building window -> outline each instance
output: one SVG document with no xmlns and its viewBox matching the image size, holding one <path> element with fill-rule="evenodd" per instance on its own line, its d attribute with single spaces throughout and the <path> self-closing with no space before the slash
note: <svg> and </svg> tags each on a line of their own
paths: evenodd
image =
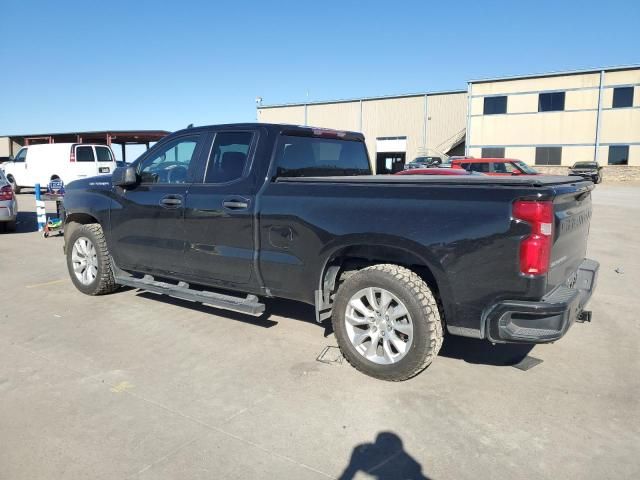
<svg viewBox="0 0 640 480">
<path fill-rule="evenodd" d="M 562 156 L 562 147 L 536 147 L 536 151 L 535 162 L 536 165 L 560 165 Z"/>
<path fill-rule="evenodd" d="M 481 158 L 505 158 L 505 147 L 485 147 L 481 149 Z"/>
<path fill-rule="evenodd" d="M 494 97 L 484 97 L 484 109 L 483 111 L 484 115 L 501 114 L 505 114 L 507 110 L 507 96 L 498 96 Z"/>
<path fill-rule="evenodd" d="M 633 106 L 634 87 L 619 87 L 614 89 L 612 107 L 615 108 L 620 108 L 629 107 Z"/>
<path fill-rule="evenodd" d="M 629 145 L 613 145 L 609 147 L 608 162 L 609 165 L 628 165 L 629 149 Z"/>
<path fill-rule="evenodd" d="M 538 112 L 555 111 L 563 111 L 565 106 L 565 92 L 553 92 L 549 93 L 543 93 L 539 94 Z"/>
</svg>

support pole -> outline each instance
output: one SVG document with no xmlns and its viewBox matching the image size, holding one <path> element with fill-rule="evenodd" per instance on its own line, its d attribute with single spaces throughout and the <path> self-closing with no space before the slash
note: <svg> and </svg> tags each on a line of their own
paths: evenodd
<svg viewBox="0 0 640 480">
<path fill-rule="evenodd" d="M 40 232 L 44 231 L 44 229 L 46 222 L 46 211 L 45 202 L 41 198 L 41 188 L 39 183 L 35 184 L 36 213 L 37 217 L 38 231 Z"/>
<path fill-rule="evenodd" d="M 122 157 L 122 161 L 126 162 L 126 154 L 125 143 L 121 143 L 121 149 Z"/>
<path fill-rule="evenodd" d="M 605 71 L 600 71 L 600 81 L 599 86 L 598 101 L 596 123 L 596 127 L 594 147 L 594 161 L 598 162 L 599 158 L 600 136 L 601 124 L 602 102 L 604 82 L 605 75 Z"/>
<path fill-rule="evenodd" d="M 424 155 L 427 155 L 427 150 L 428 128 L 428 96 L 426 93 L 424 96 L 424 102 L 423 125 L 423 144 L 422 146 Z"/>
<path fill-rule="evenodd" d="M 471 119 L 472 97 L 472 83 L 468 83 L 468 87 L 467 92 L 468 90 L 467 109 L 466 127 L 465 138 L 465 156 L 469 157 L 469 146 L 471 139 Z"/>
</svg>

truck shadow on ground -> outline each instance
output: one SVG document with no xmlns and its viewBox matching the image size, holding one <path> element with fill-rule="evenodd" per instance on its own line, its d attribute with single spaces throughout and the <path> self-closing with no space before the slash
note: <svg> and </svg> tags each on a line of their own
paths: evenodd
<svg viewBox="0 0 640 480">
<path fill-rule="evenodd" d="M 316 323 L 314 306 L 299 302 L 282 299 L 265 299 L 265 313 L 259 317 L 253 317 L 245 314 L 224 310 L 163 295 L 158 295 L 140 290 L 137 295 L 142 297 L 220 317 L 226 319 L 237 321 L 263 328 L 270 328 L 278 325 L 280 321 L 289 319 L 311 323 L 324 330 L 323 334 L 326 339 L 334 332 L 330 320 L 325 321 L 320 324 Z M 529 344 L 499 344 L 493 345 L 485 340 L 447 335 L 439 355 L 445 357 L 462 360 L 468 363 L 498 366 L 512 366 L 521 362 L 530 352 L 534 346 Z"/>
<path fill-rule="evenodd" d="M 446 335 L 441 351 L 439 356 L 462 360 L 468 363 L 498 366 L 512 366 L 521 362 L 535 346 L 531 344 L 499 344 L 493 345 L 485 340 Z M 268 299 L 267 304 L 266 315 L 275 315 L 316 324 L 314 307 L 300 302 L 277 299 Z M 327 320 L 318 325 L 324 329 L 324 338 L 329 337 L 333 332 L 331 321 Z"/>
<path fill-rule="evenodd" d="M 513 366 L 520 363 L 531 351 L 535 345 L 531 344 L 499 344 L 493 345 L 486 340 L 476 339 L 449 335 L 446 336 L 441 350 L 439 356 L 462 360 L 468 363 L 489 365 L 496 366 Z"/>
</svg>

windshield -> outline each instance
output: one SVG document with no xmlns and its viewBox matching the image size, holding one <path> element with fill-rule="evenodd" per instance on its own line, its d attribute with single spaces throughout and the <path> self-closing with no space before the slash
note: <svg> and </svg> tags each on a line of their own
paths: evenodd
<svg viewBox="0 0 640 480">
<path fill-rule="evenodd" d="M 523 173 L 528 174 L 538 174 L 539 172 L 522 161 L 518 161 L 514 162 L 517 166 Z"/>
<path fill-rule="evenodd" d="M 573 165 L 573 168 L 590 169 L 595 169 L 597 168 L 597 164 L 593 162 L 578 162 Z"/>
</svg>

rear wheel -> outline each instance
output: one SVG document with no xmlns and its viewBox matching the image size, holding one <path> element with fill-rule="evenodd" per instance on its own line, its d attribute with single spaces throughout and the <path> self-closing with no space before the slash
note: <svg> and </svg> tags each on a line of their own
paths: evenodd
<svg viewBox="0 0 640 480">
<path fill-rule="evenodd" d="M 102 228 L 99 224 L 84 224 L 74 229 L 69 236 L 67 246 L 67 265 L 70 276 L 77 289 L 88 295 L 103 295 L 114 291 L 119 287 L 115 282 L 111 260 Z"/>
<path fill-rule="evenodd" d="M 16 220 L 14 220 L 5 223 L 5 231 L 10 232 L 15 232 L 17 227 L 17 223 Z"/>
<path fill-rule="evenodd" d="M 436 300 L 426 283 L 414 272 L 398 265 L 380 264 L 360 270 L 347 278 L 340 287 L 336 295 L 332 319 L 335 334 L 343 355 L 355 368 L 372 377 L 392 381 L 402 381 L 417 375 L 431 363 L 441 348 L 443 335 L 442 324 Z"/>
</svg>

